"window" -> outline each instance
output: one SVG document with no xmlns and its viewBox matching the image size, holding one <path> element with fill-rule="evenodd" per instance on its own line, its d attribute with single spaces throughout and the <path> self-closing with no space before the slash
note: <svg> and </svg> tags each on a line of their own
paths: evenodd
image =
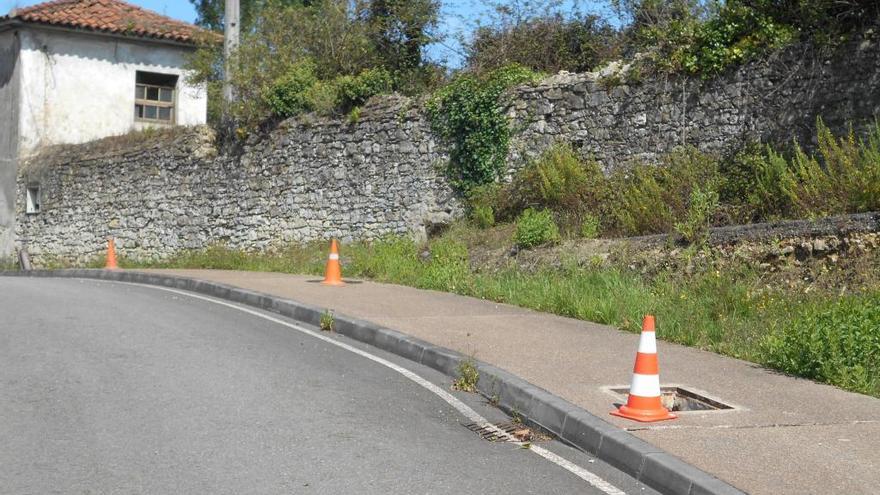
<svg viewBox="0 0 880 495">
<path fill-rule="evenodd" d="M 27 187 L 26 192 L 26 214 L 35 214 L 40 213 L 41 205 L 41 193 L 39 185 L 33 185 Z"/>
<path fill-rule="evenodd" d="M 173 124 L 175 120 L 176 87 L 178 76 L 137 71 L 136 76 L 135 107 L 135 120 L 138 121 Z"/>
</svg>

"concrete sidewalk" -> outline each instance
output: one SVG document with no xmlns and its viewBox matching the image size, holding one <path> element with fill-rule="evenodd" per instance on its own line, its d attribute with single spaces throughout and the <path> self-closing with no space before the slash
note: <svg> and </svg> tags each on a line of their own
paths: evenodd
<svg viewBox="0 0 880 495">
<path fill-rule="evenodd" d="M 610 386 L 628 387 L 638 336 L 595 324 L 451 294 L 366 282 L 338 288 L 319 285 L 313 277 L 268 273 L 189 270 L 157 270 L 161 273 L 217 282 L 287 298 L 370 321 L 459 352 L 507 370 L 563 398 L 710 473 L 752 494 L 876 494 L 880 487 L 880 400 L 768 371 L 753 364 L 686 347 L 661 342 L 658 348 L 662 383 L 683 386 L 735 407 L 732 411 L 685 412 L 675 421 L 645 425 L 608 415 L 620 398 L 605 389 Z M 658 336 L 663 337 L 663 322 L 658 320 Z"/>
</svg>

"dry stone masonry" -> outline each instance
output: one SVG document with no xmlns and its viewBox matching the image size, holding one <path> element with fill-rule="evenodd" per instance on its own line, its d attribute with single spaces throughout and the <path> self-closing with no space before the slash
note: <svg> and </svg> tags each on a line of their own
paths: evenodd
<svg viewBox="0 0 880 495">
<path fill-rule="evenodd" d="M 462 211 L 442 172 L 446 158 L 416 100 L 393 96 L 375 99 L 364 108 L 358 121 L 305 117 L 287 120 L 273 130 L 249 140 L 240 150 L 219 152 L 207 128 L 179 129 L 104 140 L 83 145 L 50 149 L 23 162 L 18 174 L 15 243 L 26 246 L 35 262 L 85 261 L 103 251 L 106 235 L 116 236 L 127 257 L 162 259 L 182 250 L 221 245 L 248 250 L 259 250 L 294 242 L 328 238 L 371 239 L 387 235 L 424 236 L 434 225 L 448 222 Z M 869 123 L 880 113 L 880 49 L 875 43 L 858 42 L 830 54 L 798 46 L 762 62 L 753 63 L 711 81 L 667 77 L 636 82 L 624 73 L 558 74 L 537 85 L 516 88 L 510 92 L 506 110 L 515 133 L 510 152 L 511 170 L 557 141 L 568 141 L 610 169 L 636 159 L 651 161 L 680 144 L 691 144 L 710 152 L 724 152 L 751 140 L 809 143 L 819 116 L 835 131 L 845 130 L 848 122 Z M 40 186 L 41 212 L 26 213 L 26 191 L 29 186 Z"/>
</svg>

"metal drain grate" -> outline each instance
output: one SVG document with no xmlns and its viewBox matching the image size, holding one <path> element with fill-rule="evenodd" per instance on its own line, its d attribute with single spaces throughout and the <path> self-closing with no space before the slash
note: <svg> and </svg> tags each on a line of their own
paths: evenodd
<svg viewBox="0 0 880 495">
<path fill-rule="evenodd" d="M 541 436 L 537 435 L 529 428 L 519 423 L 508 422 L 499 424 L 471 423 L 464 426 L 479 435 L 482 439 L 493 442 L 528 442 L 544 440 Z"/>
</svg>

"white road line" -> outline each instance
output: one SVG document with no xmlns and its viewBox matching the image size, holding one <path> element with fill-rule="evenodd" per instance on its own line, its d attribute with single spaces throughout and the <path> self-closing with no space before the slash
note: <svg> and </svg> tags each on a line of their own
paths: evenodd
<svg viewBox="0 0 880 495">
<path fill-rule="evenodd" d="M 178 294 L 235 309 L 290 328 L 356 354 L 393 370 L 440 397 L 470 421 L 476 423 L 481 427 L 492 430 L 499 436 L 505 438 L 513 443 L 523 446 L 523 442 L 517 442 L 511 435 L 495 426 L 470 407 L 448 392 L 411 371 L 387 360 L 342 342 L 308 329 L 245 307 L 180 290 L 144 284 L 131 284 Z M 534 453 L 572 473 L 608 495 L 626 495 L 625 493 L 597 475 L 541 447 L 531 444 L 528 449 Z"/>
</svg>

